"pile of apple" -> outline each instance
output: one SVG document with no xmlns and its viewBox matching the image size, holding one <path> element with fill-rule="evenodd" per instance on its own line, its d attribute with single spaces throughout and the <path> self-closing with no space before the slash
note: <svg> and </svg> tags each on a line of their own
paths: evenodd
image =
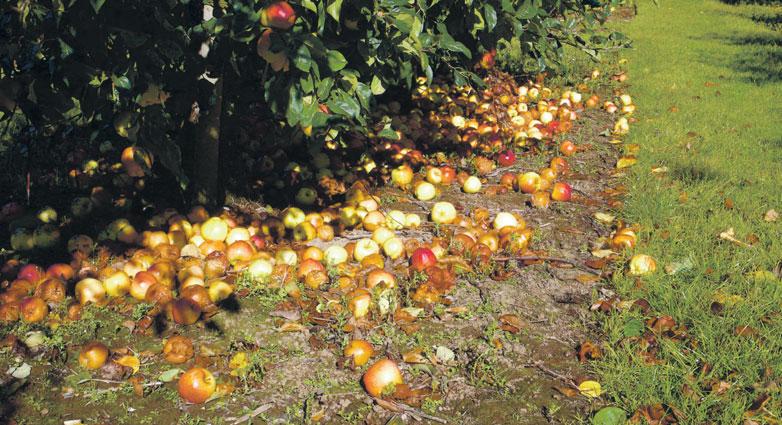
<svg viewBox="0 0 782 425">
<path fill-rule="evenodd" d="M 509 212 L 492 213 L 483 207 L 461 212 L 450 202 L 436 201 L 440 187 L 458 183 L 466 194 L 480 193 L 497 167 L 512 168 L 518 151 L 555 155 L 544 168 L 534 171 L 501 173 L 495 183 L 501 188 L 530 194 L 532 206 L 547 207 L 551 201 L 570 201 L 573 189 L 561 179 L 568 173 L 567 157 L 579 151 L 577 146 L 564 138 L 582 108 L 598 106 L 595 95 L 582 104 L 582 95 L 573 89 L 556 93 L 540 81 L 519 85 L 503 74 L 493 73 L 487 77 L 487 88 L 482 91 L 440 83 L 419 88 L 414 98 L 415 108 L 403 115 L 398 103 L 378 108 L 376 132 L 352 135 L 346 143 L 325 139 L 302 153 L 271 147 L 249 166 L 259 169 L 262 185 L 293 193 L 294 204 L 278 212 L 247 214 L 226 210 L 213 214 L 198 206 L 183 214 L 170 208 L 151 217 L 142 229 L 122 218 L 111 221 L 95 238 L 80 233 L 67 240 L 71 261 L 44 267 L 8 260 L 3 267 L 3 291 L 0 295 L 0 322 L 20 321 L 55 326 L 59 320 L 78 320 L 85 305 L 92 303 L 111 306 L 143 302 L 155 306 L 135 325 L 136 332 L 149 332 L 155 316 L 164 316 L 172 326 L 191 326 L 217 313 L 224 299 L 244 296 L 237 279 L 242 279 L 259 288 L 282 288 L 292 300 L 317 299 L 327 315 L 349 312 L 350 321 L 344 330 L 368 329 L 384 319 L 399 324 L 416 322 L 420 311 L 438 303 L 448 304 L 459 273 L 490 268 L 493 254 L 503 252 L 518 255 L 528 251 L 533 232 L 521 215 Z M 443 230 L 436 238 L 404 238 L 401 230 L 424 226 L 424 216 L 399 210 L 383 210 L 369 191 L 373 183 L 389 182 L 412 193 L 429 208 L 428 220 Z M 374 398 L 404 387 L 404 377 L 397 363 L 382 357 L 365 371 L 362 384 Z M 216 378 L 207 370 L 194 366 L 179 379 L 179 394 L 193 404 L 206 401 L 217 388 Z M 121 154 L 121 185 L 141 185 L 155 161 L 145 150 L 129 146 Z M 340 354 L 355 368 L 366 365 L 378 353 L 367 340 L 352 339 Z M 193 358 L 192 342 L 174 337 L 165 342 L 162 352 L 166 361 L 180 365 Z M 82 348 L 81 365 L 92 371 L 104 366 L 112 354 L 106 346 L 96 341 Z M 99 191 L 73 202 L 72 214 L 85 216 L 102 198 Z M 633 247 L 636 239 L 632 229 L 619 227 L 608 243 L 613 247 Z M 50 309 L 67 302 L 66 317 L 50 317 Z M 105 249 L 109 243 L 124 247 L 124 255 L 117 256 Z M 626 132 L 627 117 L 618 119 L 614 133 Z M 621 96 L 622 112 L 631 113 L 632 100 Z M 380 135 L 389 118 L 396 136 Z M 400 280 L 413 284 L 405 289 L 412 305 L 405 304 Z"/>
</svg>

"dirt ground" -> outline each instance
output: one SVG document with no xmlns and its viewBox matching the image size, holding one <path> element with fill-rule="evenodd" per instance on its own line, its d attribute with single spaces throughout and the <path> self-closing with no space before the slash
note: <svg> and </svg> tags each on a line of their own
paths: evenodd
<svg viewBox="0 0 782 425">
<path fill-rule="evenodd" d="M 74 355 L 64 360 L 64 352 L 23 353 L 6 350 L 0 354 L 0 371 L 24 363 L 33 366 L 28 379 L 3 379 L 3 414 L 8 424 L 60 424 L 73 419 L 88 424 L 305 423 L 362 424 L 437 423 L 466 424 L 531 424 L 576 422 L 595 409 L 587 398 L 573 393 L 573 383 L 587 377 L 577 355 L 581 343 L 595 338 L 589 306 L 598 290 L 601 270 L 587 267 L 592 242 L 611 231 L 593 217 L 594 212 L 611 210 L 618 192 L 614 165 L 619 154 L 603 134 L 613 123 L 605 111 L 585 111 L 568 137 L 585 150 L 569 159 L 573 173 L 567 178 L 577 196 L 573 203 L 553 203 L 550 209 L 535 209 L 527 204 L 528 196 L 514 191 L 491 196 L 465 194 L 452 185 L 437 200 L 448 200 L 467 213 L 479 205 L 493 212 L 519 212 L 536 233 L 531 249 L 539 255 L 564 261 L 524 261 L 513 258 L 498 258 L 502 276 L 473 273 L 460 277 L 456 289 L 448 297 L 449 304 L 426 310 L 413 327 L 401 329 L 386 322 L 356 331 L 390 357 L 399 359 L 420 348 L 421 362 L 406 362 L 403 368 L 412 388 L 426 388 L 414 410 L 392 405 L 381 406 L 366 395 L 359 382 L 360 372 L 339 366 L 339 339 L 313 316 L 294 332 L 279 331 L 288 318 L 310 314 L 318 309 L 293 308 L 277 291 L 241 293 L 233 305 L 226 305 L 207 322 L 181 329 L 160 324 L 153 336 L 133 333 L 133 322 L 109 308 L 92 308 L 82 329 L 71 330 L 86 341 L 97 336 L 117 347 L 128 346 L 141 360 L 147 385 L 144 398 L 135 396 L 123 376 L 96 378 L 80 370 Z M 240 380 L 232 393 L 202 405 L 186 405 L 179 400 L 174 383 L 154 380 L 172 367 L 160 360 L 161 339 L 176 334 L 192 337 L 203 365 L 229 361 L 230 354 L 243 349 L 253 353 L 251 379 Z M 380 188 L 374 194 L 385 208 L 427 214 L 433 202 L 420 202 L 398 189 Z M 496 184 L 501 173 L 540 169 L 546 156 L 522 156 L 513 167 L 493 171 L 488 182 Z M 449 229 L 428 227 L 401 232 L 403 237 L 424 240 Z M 368 235 L 363 230 L 343 234 L 335 243 Z"/>
</svg>

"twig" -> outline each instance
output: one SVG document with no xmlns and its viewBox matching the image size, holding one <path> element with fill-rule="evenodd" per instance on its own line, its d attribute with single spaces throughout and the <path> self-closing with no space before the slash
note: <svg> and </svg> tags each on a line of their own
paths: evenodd
<svg viewBox="0 0 782 425">
<path fill-rule="evenodd" d="M 439 423 L 446 424 L 447 422 L 446 420 L 438 417 L 427 414 L 406 404 L 400 402 L 394 401 L 384 400 L 373 397 L 374 401 L 381 406 L 388 406 L 397 410 L 408 414 L 412 416 L 419 421 L 423 418 Z"/>
<path fill-rule="evenodd" d="M 252 411 L 238 418 L 231 417 L 225 418 L 230 421 L 234 421 L 232 425 L 237 425 L 242 423 L 247 422 L 272 408 L 275 405 L 272 403 L 267 403 L 258 407 Z"/>
<path fill-rule="evenodd" d="M 553 370 L 543 365 L 542 361 L 537 361 L 533 362 L 527 363 L 523 366 L 528 367 L 534 367 L 549 375 L 559 379 L 565 383 L 569 386 L 575 389 L 579 390 L 579 388 L 572 379 Z"/>
<path fill-rule="evenodd" d="M 568 264 L 586 272 L 600 276 L 602 275 L 602 272 L 593 270 L 583 265 L 576 261 L 561 257 L 553 257 L 531 256 L 521 256 L 517 257 L 497 257 L 493 259 L 496 261 L 508 261 L 512 260 L 525 261 L 541 261 L 558 262 Z"/>
</svg>

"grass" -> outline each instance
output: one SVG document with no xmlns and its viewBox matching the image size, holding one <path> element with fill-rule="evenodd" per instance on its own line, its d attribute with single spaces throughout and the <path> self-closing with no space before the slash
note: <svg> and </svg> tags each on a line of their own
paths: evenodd
<svg viewBox="0 0 782 425">
<path fill-rule="evenodd" d="M 772 270 L 782 258 L 782 220 L 768 223 L 763 217 L 768 209 L 782 210 L 782 111 L 778 98 L 782 93 L 782 34 L 763 23 L 778 21 L 782 7 L 750 5 L 733 6 L 709 0 L 680 2 L 661 1 L 658 8 L 650 2 L 639 2 L 640 13 L 632 22 L 617 24 L 633 40 L 634 48 L 622 55 L 628 59 L 630 91 L 640 109 L 627 142 L 641 145 L 641 155 L 626 183 L 630 189 L 622 214 L 627 221 L 641 224 L 643 231 L 636 253 L 648 253 L 657 259 L 658 272 L 639 281 L 620 275 L 613 282 L 623 299 L 647 298 L 652 308 L 645 318 L 668 315 L 687 327 L 688 340 L 681 342 L 659 337 L 659 364 L 649 365 L 638 356 L 639 342 L 625 337 L 625 325 L 641 317 L 637 312 L 616 313 L 604 319 L 607 337 L 605 358 L 594 364 L 610 401 L 630 414 L 643 406 L 661 403 L 679 414 L 680 423 L 742 424 L 754 401 L 768 393 L 770 400 L 751 418 L 758 423 L 778 423 L 782 418 L 782 394 L 777 386 L 782 380 L 782 283 L 778 277 L 755 278 L 752 273 Z M 720 239 L 717 235 L 731 227 L 739 240 L 756 241 L 752 247 L 739 246 Z M 664 266 L 690 259 L 692 267 L 669 276 Z M 736 326 L 750 326 L 758 332 L 754 337 L 736 335 Z M 656 178 L 649 170 L 662 166 L 669 167 L 666 176 Z M 721 300 L 725 308 L 719 313 L 712 312 L 712 302 Z"/>
</svg>

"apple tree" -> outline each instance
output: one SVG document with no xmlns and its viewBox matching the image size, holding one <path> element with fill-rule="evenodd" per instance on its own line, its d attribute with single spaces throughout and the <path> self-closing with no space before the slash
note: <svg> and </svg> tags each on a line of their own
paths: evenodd
<svg viewBox="0 0 782 425">
<path fill-rule="evenodd" d="M 284 123 L 290 133 L 302 137 L 339 139 L 347 130 L 360 131 L 374 100 L 389 90 L 410 90 L 420 76 L 430 81 L 437 75 L 445 75 L 457 84 L 480 84 L 479 69 L 492 66 L 494 48 L 500 40 L 517 39 L 523 54 L 533 58 L 539 70 L 559 66 L 565 45 L 573 45 L 592 55 L 623 41 L 620 35 L 604 33 L 599 27 L 617 0 L 602 2 L 591 0 L 299 0 L 277 2 L 248 0 L 167 0 L 144 2 L 128 0 L 12 0 L 0 8 L 0 136 L 6 141 L 34 146 L 44 140 L 111 140 L 148 149 L 164 171 L 200 201 L 219 201 L 221 139 L 251 105 L 260 105 L 265 118 Z M 380 134 L 395 137 L 390 125 Z"/>
</svg>

